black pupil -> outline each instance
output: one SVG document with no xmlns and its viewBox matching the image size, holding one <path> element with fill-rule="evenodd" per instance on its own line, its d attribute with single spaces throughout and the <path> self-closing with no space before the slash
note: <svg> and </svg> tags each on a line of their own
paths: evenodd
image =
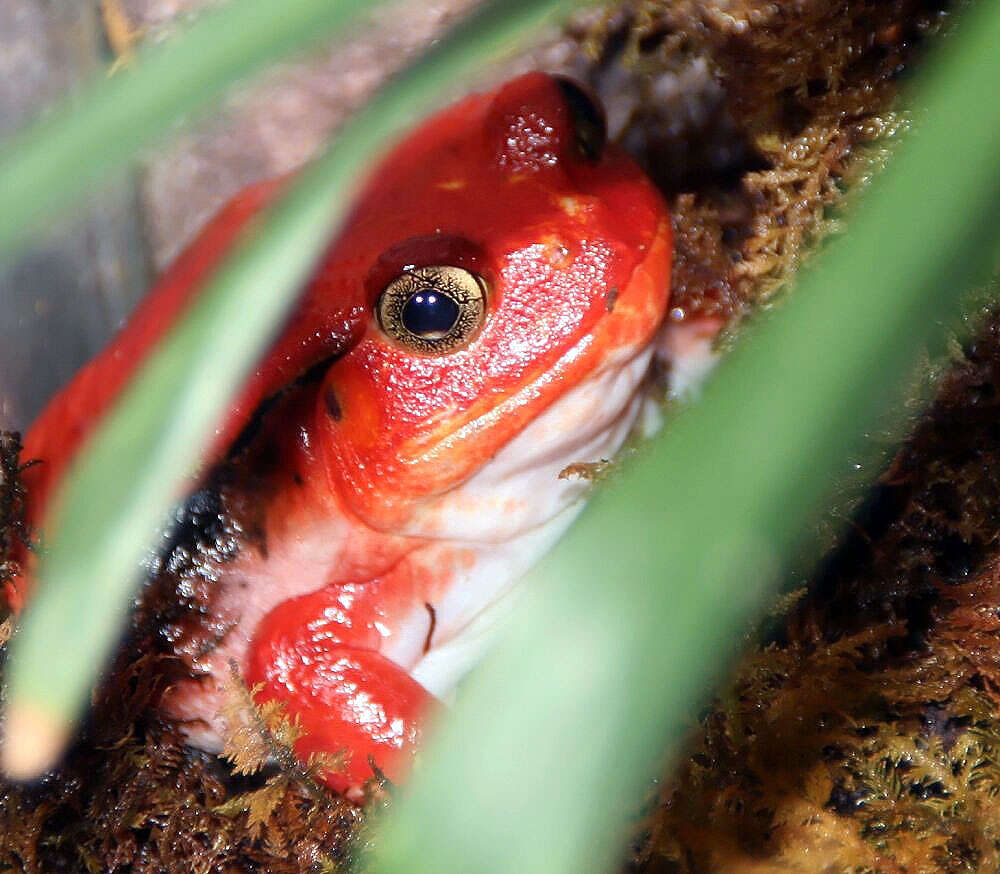
<svg viewBox="0 0 1000 874">
<path fill-rule="evenodd" d="M 455 325 L 460 313 L 458 304 L 448 295 L 429 289 L 422 289 L 412 293 L 404 305 L 401 314 L 402 325 L 412 334 L 423 337 L 431 337 L 448 333 Z"/>
</svg>

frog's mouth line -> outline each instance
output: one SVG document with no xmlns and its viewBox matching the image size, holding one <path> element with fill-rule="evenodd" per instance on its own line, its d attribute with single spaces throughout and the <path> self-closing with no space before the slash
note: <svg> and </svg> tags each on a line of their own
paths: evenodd
<svg viewBox="0 0 1000 874">
<path fill-rule="evenodd" d="M 648 371 L 653 348 L 627 349 L 607 361 L 589 377 L 553 401 L 468 479 L 421 503 L 396 533 L 412 536 L 482 543 L 503 542 L 540 526 L 586 494 L 590 483 L 580 478 L 560 478 L 559 473 L 570 464 L 612 457 L 624 442 L 636 420 L 644 397 L 639 389 Z M 503 418 L 504 404 L 489 415 Z M 526 402 L 520 393 L 508 402 L 515 404 Z M 540 388 L 534 384 L 528 388 L 536 393 Z"/>
<path fill-rule="evenodd" d="M 456 416 L 453 422 L 442 425 L 439 435 L 422 435 L 409 447 L 403 446 L 399 458 L 402 463 L 415 468 L 459 451 L 462 443 L 470 443 L 480 434 L 491 429 L 501 422 L 522 418 L 522 426 L 518 433 L 529 427 L 567 392 L 554 387 L 560 380 L 579 378 L 579 362 L 596 354 L 594 350 L 595 334 L 590 332 L 568 348 L 556 359 L 539 368 L 499 403 L 495 403 L 486 411 L 471 409 Z M 667 303 L 665 299 L 654 304 L 650 302 L 648 312 L 633 315 L 633 319 L 642 321 L 644 328 L 638 331 L 627 341 L 605 336 L 602 341 L 612 347 L 602 360 L 597 361 L 592 372 L 581 380 L 581 384 L 598 377 L 608 368 L 621 368 L 655 341 L 662 325 Z M 654 288 L 669 288 L 669 273 L 658 284 L 654 266 L 664 258 L 664 251 L 672 249 L 672 233 L 669 221 L 662 221 L 653 236 L 646 255 L 633 269 L 623 287 L 628 290 L 633 284 L 644 280 L 652 282 Z M 611 317 L 629 293 L 615 288 L 604 297 L 604 311 Z M 523 410 L 537 405 L 541 398 L 544 406 L 531 418 L 523 417 Z"/>
<path fill-rule="evenodd" d="M 319 384 L 336 361 L 349 351 L 350 347 L 348 346 L 316 362 L 286 386 L 261 401 L 226 452 L 226 459 L 231 460 L 250 447 L 260 432 L 269 414 L 291 393 L 305 387 Z"/>
</svg>

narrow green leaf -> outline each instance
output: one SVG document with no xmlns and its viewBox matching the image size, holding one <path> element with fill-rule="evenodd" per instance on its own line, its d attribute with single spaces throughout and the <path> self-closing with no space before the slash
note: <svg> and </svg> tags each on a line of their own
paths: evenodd
<svg viewBox="0 0 1000 874">
<path fill-rule="evenodd" d="M 989 98 L 1000 79 L 1000 7 L 982 2 L 925 77 L 920 125 L 851 221 L 849 235 L 831 246 L 818 269 L 804 278 L 795 296 L 727 360 L 697 406 L 678 417 L 662 440 L 598 495 L 550 560 L 524 583 L 533 590 L 497 656 L 474 678 L 428 750 L 426 765 L 392 811 L 378 842 L 375 869 L 382 874 L 577 874 L 610 870 L 624 827 L 665 748 L 676 752 L 678 737 L 735 651 L 749 616 L 761 606 L 811 513 L 847 465 L 857 437 L 871 422 L 923 343 L 952 315 L 972 269 L 995 245 L 1000 204 L 1000 102 Z"/>
<path fill-rule="evenodd" d="M 246 237 L 184 319 L 135 378 L 116 409 L 101 426 L 58 499 L 57 535 L 39 563 L 37 596 L 13 642 L 10 662 L 8 712 L 27 709 L 63 726 L 81 710 L 92 682 L 114 643 L 137 578 L 138 566 L 158 525 L 188 479 L 220 413 L 254 363 L 350 205 L 352 195 L 366 165 L 391 136 L 423 115 L 442 92 L 574 4 L 563 0 L 495 0 L 388 87 L 344 129 L 330 150 L 302 173 L 287 196 L 266 217 L 257 234 Z"/>
<path fill-rule="evenodd" d="M 0 146 L 0 256 L 57 207 L 81 192 L 96 179 L 128 160 L 136 150 L 180 117 L 206 106 L 234 81 L 296 49 L 342 31 L 361 15 L 382 0 L 240 0 L 203 13 L 183 36 L 138 51 L 134 63 L 112 76 L 101 74 L 76 98 Z"/>
</svg>

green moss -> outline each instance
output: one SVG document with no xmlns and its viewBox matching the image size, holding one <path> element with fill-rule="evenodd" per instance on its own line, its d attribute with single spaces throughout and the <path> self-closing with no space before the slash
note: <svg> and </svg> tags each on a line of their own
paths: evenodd
<svg viewBox="0 0 1000 874">
<path fill-rule="evenodd" d="M 676 239 L 671 303 L 688 315 L 717 314 L 725 318 L 744 315 L 774 295 L 826 235 L 838 229 L 837 218 L 844 191 L 866 181 L 888 156 L 892 141 L 907 119 L 895 102 L 901 79 L 914 63 L 927 38 L 939 30 L 948 17 L 935 5 L 901 0 L 891 3 L 808 0 L 793 5 L 746 0 L 723 3 L 634 0 L 617 5 L 602 30 L 589 37 L 593 55 L 606 59 L 610 46 L 622 43 L 621 64 L 634 72 L 634 110 L 623 138 L 671 197 Z"/>
<path fill-rule="evenodd" d="M 938 398 L 886 472 L 851 532 L 793 608 L 775 642 L 746 658 L 728 695 L 705 720 L 691 757 L 661 796 L 646 856 L 685 872 L 798 871 L 946 872 L 996 870 L 1000 865 L 1000 646 L 1000 583 L 993 558 L 1000 504 L 1000 313 L 990 313 L 981 332 L 943 379 Z"/>
</svg>

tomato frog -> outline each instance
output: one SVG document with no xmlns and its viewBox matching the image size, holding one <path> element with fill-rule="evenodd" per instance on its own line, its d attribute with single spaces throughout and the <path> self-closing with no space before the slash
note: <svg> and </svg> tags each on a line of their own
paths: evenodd
<svg viewBox="0 0 1000 874">
<path fill-rule="evenodd" d="M 193 746 L 218 751 L 224 733 L 222 689 L 233 664 L 261 701 L 278 699 L 302 725 L 296 753 L 345 751 L 346 766 L 325 778 L 334 789 L 354 791 L 377 768 L 398 778 L 417 749 L 426 717 L 479 658 L 491 628 L 525 571 L 570 525 L 589 486 L 582 478 L 558 476 L 570 464 L 609 458 L 623 445 L 643 402 L 641 390 L 670 294 L 671 233 L 666 204 L 630 157 L 605 141 L 600 114 L 579 85 L 533 72 L 445 109 L 409 135 L 376 165 L 340 235 L 328 249 L 287 322 L 219 426 L 208 475 L 178 518 L 198 535 L 163 548 L 154 570 L 174 569 L 179 595 L 210 614 L 215 638 L 195 640 L 181 621 L 165 626 L 164 639 L 198 676 L 170 688 L 160 707 L 183 724 Z M 151 348 L 185 308 L 238 233 L 284 184 L 280 179 L 251 186 L 224 208 L 166 274 L 115 340 L 56 397 L 26 436 L 24 458 L 40 461 L 25 471 L 31 521 L 38 526 L 50 493 L 80 444 Z M 221 525 L 232 535 L 221 548 L 209 529 Z"/>
</svg>

